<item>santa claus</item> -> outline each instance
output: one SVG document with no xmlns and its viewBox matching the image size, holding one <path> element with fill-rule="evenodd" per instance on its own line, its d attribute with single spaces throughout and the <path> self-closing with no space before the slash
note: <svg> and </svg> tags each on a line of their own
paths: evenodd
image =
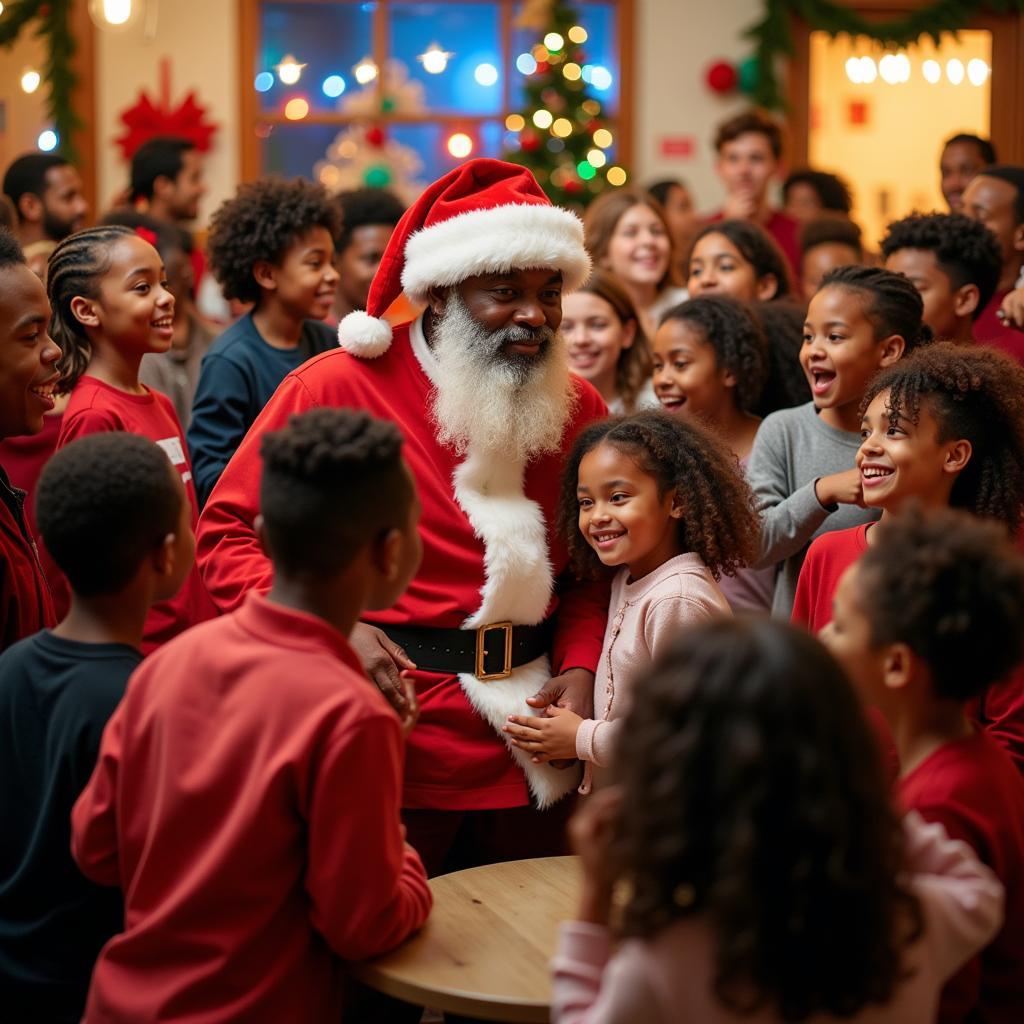
<svg viewBox="0 0 1024 1024">
<path fill-rule="evenodd" d="M 253 527 L 258 511 L 261 437 L 297 413 L 319 405 L 360 407 L 398 424 L 405 438 L 404 454 L 419 487 L 424 555 L 421 568 L 402 599 L 389 612 L 369 614 L 351 638 L 370 675 L 410 723 L 418 700 L 419 718 L 409 735 L 403 804 L 410 838 L 432 873 L 476 863 L 559 852 L 563 797 L 577 786 L 579 770 L 538 763 L 507 744 L 501 730 L 510 715 L 557 703 L 590 716 L 593 680 L 607 615 L 607 591 L 565 578 L 567 555 L 554 527 L 564 457 L 580 429 L 607 412 L 596 390 L 569 374 L 559 329 L 562 293 L 579 285 L 590 271 L 580 220 L 550 203 L 528 170 L 492 159 L 469 161 L 431 185 L 396 227 L 371 288 L 367 311 L 352 312 L 339 324 L 340 349 L 313 359 L 285 378 L 229 464 L 206 505 L 199 527 L 198 558 L 208 592 L 224 611 L 237 605 L 249 589 L 269 589 L 271 571 Z M 403 290 L 427 309 L 418 319 L 393 330 L 380 317 Z"/>
</svg>

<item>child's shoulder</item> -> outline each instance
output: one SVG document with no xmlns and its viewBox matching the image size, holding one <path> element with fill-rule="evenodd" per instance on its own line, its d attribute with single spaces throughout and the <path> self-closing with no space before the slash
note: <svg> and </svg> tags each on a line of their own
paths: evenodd
<svg viewBox="0 0 1024 1024">
<path fill-rule="evenodd" d="M 768 414 L 762 421 L 756 434 L 757 439 L 786 436 L 812 429 L 818 421 L 817 414 L 813 402 L 808 402 L 801 405 L 780 409 Z"/>
<path fill-rule="evenodd" d="M 214 360 L 218 358 L 235 359 L 244 359 L 262 341 L 249 313 L 243 316 L 227 327 L 214 338 L 207 351 L 204 360 Z"/>
<path fill-rule="evenodd" d="M 851 527 L 824 532 L 812 540 L 804 563 L 817 560 L 829 561 L 839 557 L 844 558 L 852 554 L 857 557 L 867 550 L 867 532 L 872 523 L 866 523 Z"/>
</svg>

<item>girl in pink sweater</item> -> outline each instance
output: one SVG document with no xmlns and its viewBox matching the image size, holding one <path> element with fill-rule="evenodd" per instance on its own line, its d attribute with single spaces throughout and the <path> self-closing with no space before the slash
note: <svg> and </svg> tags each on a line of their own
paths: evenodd
<svg viewBox="0 0 1024 1024">
<path fill-rule="evenodd" d="M 580 433 L 566 467 L 559 517 L 574 567 L 582 577 L 614 573 L 608 620 L 601 659 L 595 676 L 594 719 L 584 719 L 567 709 L 550 706 L 545 717 L 511 716 L 505 730 L 513 744 L 531 755 L 536 762 L 577 757 L 586 763 L 581 793 L 591 791 L 594 769 L 608 766 L 635 681 L 646 673 L 659 652 L 684 626 L 731 612 L 717 582 L 722 573 L 731 575 L 757 554 L 759 520 L 737 461 L 726 445 L 699 425 L 656 410 L 602 421 Z"/>
<path fill-rule="evenodd" d="M 1002 919 L 1003 891 L 995 876 L 963 845 L 912 813 L 901 822 L 895 813 L 871 731 L 843 671 L 816 640 L 779 622 L 754 618 L 713 622 L 681 634 L 642 683 L 624 726 L 631 749 L 617 764 L 617 783 L 589 800 L 571 825 L 585 877 L 578 920 L 563 925 L 554 968 L 553 1019 L 557 1024 L 694 1021 L 703 1024 L 820 1024 L 841 1020 L 858 1024 L 933 1024 L 942 983 L 994 936 Z M 611 922 L 621 943 L 613 955 Z"/>
</svg>

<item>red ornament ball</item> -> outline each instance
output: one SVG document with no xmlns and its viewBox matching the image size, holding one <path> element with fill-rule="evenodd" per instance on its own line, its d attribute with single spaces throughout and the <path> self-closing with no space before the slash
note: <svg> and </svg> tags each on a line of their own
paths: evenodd
<svg viewBox="0 0 1024 1024">
<path fill-rule="evenodd" d="M 537 62 L 536 72 L 541 74 L 545 73 L 549 70 L 549 66 L 548 62 L 542 61 Z"/>
<path fill-rule="evenodd" d="M 708 66 L 705 77 L 708 86 L 714 93 L 725 94 L 732 92 L 737 86 L 739 79 L 738 73 L 734 65 L 726 61 L 717 61 Z"/>
<path fill-rule="evenodd" d="M 603 123 L 599 120 L 595 119 L 590 119 L 585 125 L 586 131 L 592 135 L 598 130 L 603 127 Z"/>
<path fill-rule="evenodd" d="M 537 150 L 540 144 L 540 138 L 535 134 L 531 132 L 524 132 L 520 137 L 520 145 L 521 149 L 527 152 L 531 152 Z"/>
<path fill-rule="evenodd" d="M 570 194 L 577 194 L 582 191 L 583 185 L 577 178 L 570 178 L 565 183 L 563 187 L 566 192 Z"/>
<path fill-rule="evenodd" d="M 366 132 L 366 140 L 369 145 L 378 148 L 384 145 L 385 137 L 385 131 L 379 126 L 372 126 Z"/>
</svg>

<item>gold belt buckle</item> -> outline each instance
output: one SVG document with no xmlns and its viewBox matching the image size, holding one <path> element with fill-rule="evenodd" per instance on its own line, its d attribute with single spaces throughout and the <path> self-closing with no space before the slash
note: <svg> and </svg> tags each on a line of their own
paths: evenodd
<svg viewBox="0 0 1024 1024">
<path fill-rule="evenodd" d="M 508 678 L 512 672 L 512 632 L 513 624 L 509 622 L 499 622 L 478 627 L 476 634 L 476 643 L 475 676 L 481 680 L 492 680 Z M 485 670 L 486 640 L 488 632 L 504 630 L 504 650 L 503 669 L 499 672 L 487 674 Z"/>
</svg>

